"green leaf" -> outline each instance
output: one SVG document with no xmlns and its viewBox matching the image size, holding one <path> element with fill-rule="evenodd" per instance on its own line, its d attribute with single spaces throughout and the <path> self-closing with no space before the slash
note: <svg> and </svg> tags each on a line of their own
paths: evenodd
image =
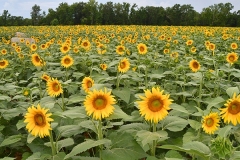
<svg viewBox="0 0 240 160">
<path fill-rule="evenodd" d="M 54 107 L 55 103 L 55 99 L 49 96 L 41 98 L 40 103 L 40 104 L 42 107 L 50 109 Z"/>
<path fill-rule="evenodd" d="M 167 135 L 168 135 L 167 132 L 163 131 L 157 132 L 152 132 L 145 130 L 141 130 L 139 131 L 138 131 L 136 135 L 137 137 L 137 141 L 141 141 L 141 142 L 143 146 L 143 147 L 148 144 L 152 144 L 153 140 L 160 140 L 160 139 L 164 140 L 168 138 Z"/>
<path fill-rule="evenodd" d="M 188 119 L 188 121 L 191 127 L 196 130 L 200 129 L 202 124 L 199 122 L 195 120 Z"/>
<path fill-rule="evenodd" d="M 209 155 L 211 153 L 209 147 L 208 147 L 204 144 L 202 142 L 196 141 L 192 141 L 194 142 L 185 143 L 183 144 L 183 148 L 188 149 L 195 150 L 206 155 Z"/>
<path fill-rule="evenodd" d="M 24 120 L 19 120 L 17 124 L 16 123 L 17 130 L 18 130 L 26 126 L 26 123 L 24 123 Z"/>
<path fill-rule="evenodd" d="M 113 114 L 112 114 L 107 118 L 105 118 L 109 120 L 116 119 L 120 119 L 127 120 L 131 118 L 132 117 L 128 115 L 124 112 L 122 110 L 118 105 L 114 105 L 114 109 L 115 107 Z"/>
<path fill-rule="evenodd" d="M 80 126 L 76 125 L 67 125 L 59 127 L 58 128 L 59 133 L 60 131 L 61 136 L 65 137 L 69 137 L 76 134 L 81 133 L 81 130 Z"/>
<path fill-rule="evenodd" d="M 72 119 L 79 118 L 85 118 L 87 117 L 86 112 L 84 107 L 73 107 L 69 108 L 69 110 L 63 112 L 62 115 L 68 117 Z"/>
<path fill-rule="evenodd" d="M 228 125 L 224 127 L 219 129 L 218 131 L 218 135 L 222 137 L 226 137 L 230 134 L 228 133 L 231 133 L 232 126 Z"/>
<path fill-rule="evenodd" d="M 55 155 L 54 155 L 52 159 L 55 160 L 64 160 L 64 157 L 67 155 L 63 152 L 59 152 Z"/>
<path fill-rule="evenodd" d="M 85 128 L 89 129 L 93 131 L 97 134 L 97 130 L 95 126 L 97 126 L 97 123 L 94 122 L 96 121 L 86 120 L 81 122 L 80 121 L 79 126 L 80 126 L 84 128 Z M 96 124 L 93 124 L 94 123 Z"/>
<path fill-rule="evenodd" d="M 27 143 L 30 143 L 36 138 L 38 137 L 31 135 L 33 134 L 28 134 L 27 141 Z"/>
<path fill-rule="evenodd" d="M 68 138 L 61 140 L 57 142 L 59 152 L 63 147 L 65 147 L 70 146 L 74 144 L 74 142 L 72 138 Z"/>
<path fill-rule="evenodd" d="M 73 94 L 75 95 L 71 95 L 68 100 L 68 104 L 79 103 L 83 102 L 85 100 L 86 96 L 84 96 L 81 94 Z"/>
<path fill-rule="evenodd" d="M 182 106 L 175 103 L 172 103 L 170 106 L 170 108 L 174 109 L 172 110 L 178 110 L 176 111 L 182 112 L 188 114 L 190 113 Z"/>
<path fill-rule="evenodd" d="M 5 158 L 1 158 L 0 160 L 15 160 L 15 158 L 7 157 L 3 157 Z"/>
<path fill-rule="evenodd" d="M 100 160 L 100 158 L 98 157 L 89 157 L 77 156 L 73 156 L 72 159 L 75 160 Z"/>
<path fill-rule="evenodd" d="M 124 88 L 120 90 L 117 89 L 113 90 L 112 91 L 113 94 L 121 99 L 128 104 L 130 99 L 131 92 L 129 88 Z"/>
<path fill-rule="evenodd" d="M 22 136 L 20 135 L 14 135 L 12 136 L 11 136 L 3 140 L 3 141 L 0 145 L 0 147 L 6 146 L 17 142 L 21 140 Z"/>
<path fill-rule="evenodd" d="M 83 152 L 89 149 L 103 144 L 110 143 L 111 143 L 111 141 L 107 139 L 97 140 L 98 141 L 90 140 L 90 139 L 74 147 L 70 153 L 66 155 L 64 159 L 67 159 L 75 155 Z"/>
<path fill-rule="evenodd" d="M 167 116 L 164 121 L 161 122 L 163 126 L 164 129 L 167 129 L 174 132 L 181 131 L 188 125 L 188 121 L 182 118 L 174 116 Z"/>
<path fill-rule="evenodd" d="M 212 99 L 207 102 L 208 104 L 207 109 L 210 110 L 212 106 L 213 107 L 214 106 L 218 108 L 223 105 L 221 104 L 225 102 L 225 100 L 221 97 L 217 97 L 213 99 Z M 219 106 L 219 107 L 216 106 L 220 105 Z"/>
<path fill-rule="evenodd" d="M 169 150 L 165 155 L 165 159 L 167 160 L 168 158 L 168 160 L 173 159 L 183 159 L 182 155 L 177 151 L 173 150 Z"/>
<path fill-rule="evenodd" d="M 129 123 L 131 124 L 126 124 L 120 127 L 119 131 L 124 131 L 129 132 L 143 130 L 148 130 L 149 129 L 149 125 L 141 123 Z"/>
<path fill-rule="evenodd" d="M 25 109 L 21 108 L 17 107 L 19 108 L 14 108 L 5 110 L 2 114 L 3 117 L 7 120 L 9 120 L 20 115 L 21 113 L 25 113 L 27 111 Z"/>
<path fill-rule="evenodd" d="M 239 90 L 238 87 L 231 87 L 227 89 L 226 92 L 230 98 L 232 98 L 235 92 L 236 96 L 239 94 Z"/>
</svg>

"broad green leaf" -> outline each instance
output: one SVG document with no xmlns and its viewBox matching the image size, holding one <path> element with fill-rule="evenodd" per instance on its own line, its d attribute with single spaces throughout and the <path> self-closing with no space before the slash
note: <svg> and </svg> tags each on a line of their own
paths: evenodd
<svg viewBox="0 0 240 160">
<path fill-rule="evenodd" d="M 129 123 L 131 124 L 126 124 L 121 126 L 119 130 L 119 131 L 130 132 L 134 131 L 147 130 L 149 129 L 149 125 L 141 123 Z"/>
<path fill-rule="evenodd" d="M 100 158 L 98 157 L 88 157 L 78 156 L 74 156 L 70 158 L 72 158 L 72 160 L 100 160 Z"/>
<path fill-rule="evenodd" d="M 177 151 L 173 150 L 169 150 L 165 155 L 165 159 L 167 160 L 176 159 L 183 159 L 182 155 Z"/>
<path fill-rule="evenodd" d="M 9 157 L 3 157 L 5 158 L 1 158 L 0 160 L 15 160 L 15 158 Z"/>
<path fill-rule="evenodd" d="M 174 116 L 167 116 L 164 121 L 161 122 L 163 126 L 164 129 L 167 129 L 174 132 L 180 131 L 184 129 L 188 124 L 188 121 L 182 118 Z"/>
<path fill-rule="evenodd" d="M 182 112 L 188 114 L 190 113 L 182 106 L 175 103 L 172 103 L 170 106 L 170 108 L 174 109 L 172 110 L 178 110 L 176 111 Z"/>
<path fill-rule="evenodd" d="M 218 132 L 217 132 L 219 136 L 223 137 L 227 137 L 229 134 L 230 132 L 231 134 L 231 130 L 233 127 L 229 125 L 228 125 L 224 127 L 219 129 Z"/>
<path fill-rule="evenodd" d="M 221 105 L 222 107 L 222 104 L 226 101 L 221 97 L 217 97 L 213 99 L 208 101 L 207 104 L 208 102 L 208 106 L 207 107 L 209 111 L 211 108 L 211 107 L 215 106 L 215 107 L 219 108 Z M 218 106 L 220 103 L 220 106 L 218 107 Z"/>
<path fill-rule="evenodd" d="M 142 143 L 143 147 L 148 144 L 152 144 L 153 140 L 162 140 L 160 139 L 164 140 L 168 138 L 167 135 L 168 135 L 167 132 L 163 131 L 156 132 L 152 132 L 145 130 L 142 130 L 138 131 L 136 135 L 137 137 L 137 141 L 140 141 Z"/>
<path fill-rule="evenodd" d="M 93 131 L 97 134 L 97 131 L 96 127 L 98 124 L 94 122 L 96 121 L 87 120 L 80 122 L 79 125 L 80 126 L 84 128 L 85 128 L 89 129 Z M 94 123 L 96 124 L 93 124 Z"/>
<path fill-rule="evenodd" d="M 85 100 L 86 96 L 84 96 L 81 94 L 73 94 L 75 95 L 71 95 L 68 100 L 68 104 L 79 103 L 79 104 Z"/>
<path fill-rule="evenodd" d="M 147 155 L 146 160 L 160 160 L 158 159 L 154 156 L 148 156 Z"/>
<path fill-rule="evenodd" d="M 72 119 L 79 118 L 85 118 L 87 117 L 86 112 L 84 107 L 70 107 L 72 108 L 68 108 L 70 109 L 65 111 L 61 114 Z"/>
<path fill-rule="evenodd" d="M 8 137 L 5 139 L 3 141 L 0 145 L 0 147 L 6 146 L 17 142 L 21 140 L 22 136 L 20 135 L 14 135 L 9 137 Z"/>
<path fill-rule="evenodd" d="M 42 107 L 50 109 L 54 107 L 55 103 L 55 99 L 49 96 L 45 97 L 44 97 L 40 100 L 40 104 Z"/>
<path fill-rule="evenodd" d="M 14 117 L 16 117 L 20 115 L 21 114 L 25 113 L 27 111 L 24 109 L 19 107 L 17 108 L 8 109 L 3 112 L 2 113 L 2 117 L 3 115 L 4 119 L 9 120 L 13 118 Z"/>
<path fill-rule="evenodd" d="M 81 153 L 91 148 L 101 145 L 108 143 L 111 143 L 111 141 L 107 139 L 101 139 L 103 140 L 98 140 L 96 141 L 92 140 L 88 140 L 82 143 L 75 146 L 70 153 L 66 155 L 64 159 L 67 159 L 71 157 L 76 155 L 77 154 Z"/>
<path fill-rule="evenodd" d="M 188 122 L 192 128 L 196 130 L 200 129 L 202 124 L 199 122 L 195 120 L 188 119 Z"/>
<path fill-rule="evenodd" d="M 8 96 L 4 95 L 0 95 L 0 100 L 5 101 L 3 100 L 9 101 L 12 99 Z"/>
<path fill-rule="evenodd" d="M 232 98 L 235 92 L 236 96 L 239 94 L 239 90 L 238 87 L 231 87 L 227 89 L 226 92 L 230 98 Z"/>
<path fill-rule="evenodd" d="M 24 123 L 24 120 L 19 120 L 17 124 L 16 123 L 17 129 L 18 130 L 26 126 L 26 123 Z"/>
<path fill-rule="evenodd" d="M 184 143 L 183 146 L 183 148 L 188 149 L 195 150 L 206 155 L 209 155 L 211 153 L 209 147 L 208 147 L 204 144 L 201 142 L 197 141 L 193 141 L 193 142 Z"/>
<path fill-rule="evenodd" d="M 116 89 L 112 90 L 112 92 L 113 94 L 121 99 L 128 104 L 130 99 L 131 92 L 129 88 L 124 88 L 120 90 Z"/>
<path fill-rule="evenodd" d="M 58 149 L 59 151 L 64 147 L 70 146 L 74 144 L 74 140 L 71 138 L 67 138 L 59 141 L 57 141 Z"/>
<path fill-rule="evenodd" d="M 27 143 L 30 143 L 36 138 L 38 137 L 32 135 L 32 134 L 29 133 L 27 139 Z"/>
<path fill-rule="evenodd" d="M 105 118 L 109 120 L 116 119 L 121 119 L 125 120 L 126 118 L 126 120 L 131 118 L 132 117 L 128 115 L 124 112 L 122 110 L 118 105 L 114 105 L 114 109 L 115 107 L 113 114 L 112 114 L 107 118 Z"/>
<path fill-rule="evenodd" d="M 199 137 L 196 136 L 196 131 L 192 129 L 188 129 L 190 130 L 188 131 L 184 134 L 182 139 L 183 143 L 187 143 L 195 140 Z"/>
<path fill-rule="evenodd" d="M 76 125 L 67 125 L 59 127 L 58 128 L 59 133 L 60 131 L 61 136 L 65 137 L 69 137 L 76 134 L 81 133 L 81 130 L 80 126 Z"/>
<path fill-rule="evenodd" d="M 65 152 L 59 152 L 51 158 L 54 160 L 64 160 L 65 155 L 66 156 Z"/>
</svg>

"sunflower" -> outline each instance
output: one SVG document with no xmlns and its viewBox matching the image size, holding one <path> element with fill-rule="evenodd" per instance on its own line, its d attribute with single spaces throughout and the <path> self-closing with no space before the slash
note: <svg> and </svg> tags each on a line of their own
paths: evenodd
<svg viewBox="0 0 240 160">
<path fill-rule="evenodd" d="M 166 54 L 170 52 L 170 50 L 166 48 L 166 49 L 163 50 L 163 53 Z"/>
<path fill-rule="evenodd" d="M 100 68 L 103 70 L 106 70 L 107 68 L 107 64 L 103 63 L 105 64 L 100 64 Z"/>
<path fill-rule="evenodd" d="M 143 55 L 147 53 L 147 46 L 145 44 L 141 43 L 137 45 L 138 53 Z"/>
<path fill-rule="evenodd" d="M 178 52 L 172 52 L 170 55 L 170 57 L 174 58 L 178 58 L 179 54 Z"/>
<path fill-rule="evenodd" d="M 73 61 L 74 62 L 72 57 L 68 55 L 64 55 L 66 56 L 62 57 L 61 61 L 61 65 L 66 68 L 68 68 L 73 65 Z"/>
<path fill-rule="evenodd" d="M 32 63 L 35 64 L 33 65 L 37 67 L 45 65 L 44 64 L 44 63 L 40 56 L 36 53 L 35 53 L 33 54 L 32 55 L 32 59 L 31 57 Z"/>
<path fill-rule="evenodd" d="M 107 50 L 105 49 L 107 48 L 106 45 L 105 45 L 101 43 L 100 42 L 97 46 L 97 50 L 98 54 L 102 54 L 106 53 Z"/>
<path fill-rule="evenodd" d="M 214 51 L 216 47 L 214 43 L 210 43 L 208 47 L 209 50 Z"/>
<path fill-rule="evenodd" d="M 81 44 L 82 48 L 86 49 L 84 50 L 89 50 L 90 46 L 91 48 L 91 43 L 87 40 L 83 40 Z"/>
<path fill-rule="evenodd" d="M 91 116 L 92 114 L 93 119 L 97 120 L 101 120 L 101 119 L 109 117 L 113 112 L 114 110 L 114 106 L 113 106 L 116 102 L 117 101 L 113 98 L 115 97 L 111 95 L 111 92 L 107 92 L 106 87 L 105 90 L 95 90 L 95 89 L 91 92 L 88 93 L 84 102 L 85 109 L 87 113 L 88 116 Z"/>
<path fill-rule="evenodd" d="M 226 61 L 232 65 L 232 64 L 238 60 L 238 56 L 237 53 L 233 52 L 229 53 L 228 53 L 226 57 Z"/>
<path fill-rule="evenodd" d="M 48 94 L 52 97 L 55 97 L 63 93 L 63 90 L 60 82 L 56 79 L 52 78 L 53 79 L 49 79 L 47 82 L 47 90 Z"/>
<path fill-rule="evenodd" d="M 40 46 L 42 50 L 46 49 L 47 47 L 47 45 L 43 43 L 44 44 L 40 44 L 42 45 Z"/>
<path fill-rule="evenodd" d="M 229 123 L 231 122 L 235 127 L 239 122 L 240 124 L 240 95 L 236 96 L 236 93 L 234 93 L 233 96 L 233 98 L 227 100 L 227 103 L 224 104 L 225 108 L 221 109 L 220 108 L 221 112 L 221 114 L 220 112 L 222 118 L 224 121 L 224 123 Z"/>
<path fill-rule="evenodd" d="M 193 40 L 187 40 L 186 45 L 189 46 L 193 44 Z"/>
<path fill-rule="evenodd" d="M 27 97 L 29 96 L 31 92 L 29 88 L 24 88 L 22 92 L 23 95 Z"/>
<path fill-rule="evenodd" d="M 0 61 L 0 69 L 2 69 L 6 68 L 9 64 L 9 62 L 7 60 L 3 59 L 1 60 Z"/>
<path fill-rule="evenodd" d="M 190 69 L 194 72 L 196 72 L 200 69 L 200 65 L 201 66 L 197 60 L 191 60 L 189 64 Z"/>
<path fill-rule="evenodd" d="M 31 44 L 31 51 L 36 51 L 37 49 L 37 45 L 35 44 Z"/>
<path fill-rule="evenodd" d="M 119 72 L 124 73 L 128 71 L 130 67 L 130 63 L 128 59 L 126 58 L 123 59 L 119 62 L 118 69 Z"/>
<path fill-rule="evenodd" d="M 94 84 L 94 80 L 93 79 L 89 77 L 85 77 L 82 81 L 82 88 L 83 88 L 85 92 L 89 92 L 91 90 L 89 90 Z"/>
<path fill-rule="evenodd" d="M 26 128 L 33 136 L 38 136 L 41 138 L 45 137 L 50 135 L 49 130 L 53 130 L 52 129 L 50 125 L 50 122 L 54 120 L 53 119 L 49 117 L 53 114 L 49 113 L 47 113 L 48 109 L 42 108 L 38 103 L 37 107 L 33 106 L 29 107 L 28 109 L 28 113 L 26 113 L 24 123 L 27 123 Z"/>
<path fill-rule="evenodd" d="M 170 110 L 170 107 L 169 107 L 173 100 L 169 99 L 170 94 L 163 95 L 164 90 L 161 91 L 159 87 L 153 87 L 152 90 L 152 92 L 149 90 L 148 89 L 144 91 L 145 93 L 145 97 L 141 96 L 139 97 L 143 100 L 137 102 L 141 116 L 145 118 L 145 120 L 157 123 L 161 120 L 165 118 L 168 114 L 168 110 Z"/>
<path fill-rule="evenodd" d="M 237 43 L 231 43 L 231 48 L 235 50 L 235 49 L 239 48 L 238 47 Z"/>
<path fill-rule="evenodd" d="M 196 51 L 196 47 L 192 46 L 194 47 L 190 47 L 192 48 L 190 49 L 192 53 L 195 53 Z"/>
<path fill-rule="evenodd" d="M 41 77 L 41 79 L 47 82 L 47 81 L 51 79 L 52 78 L 48 75 L 44 73 Z"/>
<path fill-rule="evenodd" d="M 215 131 L 218 130 L 219 124 L 220 119 L 219 118 L 218 113 L 210 113 L 209 115 L 203 116 L 202 127 L 205 133 L 210 134 L 214 134 Z"/>
<path fill-rule="evenodd" d="M 6 49 L 2 49 L 1 52 L 2 55 L 6 55 L 7 54 L 7 50 Z"/>
<path fill-rule="evenodd" d="M 24 58 L 24 54 L 20 53 L 18 55 L 19 59 L 23 59 Z"/>
<path fill-rule="evenodd" d="M 63 54 L 67 53 L 70 49 L 69 45 L 67 44 L 62 44 L 60 50 Z"/>
<path fill-rule="evenodd" d="M 116 47 L 116 50 L 117 54 L 122 55 L 123 55 L 125 50 L 125 46 L 121 45 L 120 45 Z"/>
</svg>

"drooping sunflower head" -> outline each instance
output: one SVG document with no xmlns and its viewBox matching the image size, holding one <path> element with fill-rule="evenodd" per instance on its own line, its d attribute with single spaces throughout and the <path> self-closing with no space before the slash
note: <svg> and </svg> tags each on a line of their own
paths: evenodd
<svg viewBox="0 0 240 160">
<path fill-rule="evenodd" d="M 70 49 L 70 47 L 67 43 L 63 43 L 65 44 L 62 44 L 60 50 L 63 54 L 67 53 Z"/>
<path fill-rule="evenodd" d="M 41 76 L 41 79 L 47 82 L 47 81 L 51 79 L 51 77 L 45 73 Z"/>
<path fill-rule="evenodd" d="M 123 55 L 125 51 L 125 47 L 126 46 L 120 45 L 116 47 L 116 50 L 117 54 L 122 55 Z"/>
<path fill-rule="evenodd" d="M 238 60 L 238 56 L 237 53 L 233 52 L 229 53 L 228 53 L 226 57 L 226 61 L 232 65 L 234 63 Z"/>
<path fill-rule="evenodd" d="M 37 50 L 37 46 L 34 42 L 32 45 L 31 43 L 31 51 L 36 51 Z"/>
<path fill-rule="evenodd" d="M 32 56 L 31 60 L 34 66 L 39 67 L 44 65 L 44 62 L 41 58 L 37 53 L 36 53 L 32 54 L 31 58 Z"/>
<path fill-rule="evenodd" d="M 126 58 L 123 59 L 119 62 L 118 69 L 119 72 L 124 73 L 128 71 L 130 67 L 130 63 L 128 59 Z"/>
<path fill-rule="evenodd" d="M 93 79 L 89 77 L 85 77 L 82 81 L 82 87 L 86 93 L 90 91 L 90 89 L 94 84 L 94 80 Z"/>
<path fill-rule="evenodd" d="M 33 106 L 32 106 L 28 108 L 28 112 L 26 113 L 24 123 L 27 123 L 26 128 L 30 134 L 31 133 L 34 136 L 38 136 L 41 138 L 45 137 L 50 135 L 49 130 L 52 130 L 50 124 L 51 121 L 53 121 L 53 119 L 49 117 L 53 114 L 49 113 L 47 113 L 48 109 L 42 108 L 38 103 L 37 107 Z"/>
<path fill-rule="evenodd" d="M 231 122 L 235 127 L 239 122 L 240 124 L 240 95 L 236 96 L 236 93 L 234 93 L 232 98 L 227 100 L 228 101 L 224 104 L 225 108 L 220 109 L 221 111 L 221 116 L 224 121 L 224 123 L 229 123 Z"/>
<path fill-rule="evenodd" d="M 143 55 L 147 53 L 147 46 L 145 44 L 141 43 L 137 45 L 138 53 Z"/>
<path fill-rule="evenodd" d="M 1 60 L 0 61 L 0 69 L 2 69 L 6 68 L 9 64 L 9 62 L 7 60 L 3 59 Z"/>
<path fill-rule="evenodd" d="M 193 72 L 197 72 L 200 68 L 200 63 L 196 60 L 192 60 L 189 62 L 189 66 L 190 68 Z"/>
<path fill-rule="evenodd" d="M 47 82 L 47 90 L 48 94 L 52 97 L 56 97 L 64 92 L 63 91 L 63 90 L 60 82 L 56 79 L 52 78 L 53 79 L 49 79 Z"/>
<path fill-rule="evenodd" d="M 106 70 L 107 68 L 107 64 L 103 63 L 104 64 L 100 64 L 100 68 L 103 70 Z"/>
<path fill-rule="evenodd" d="M 164 90 L 161 91 L 159 87 L 154 87 L 153 86 L 152 91 L 147 89 L 147 90 L 143 91 L 145 92 L 145 96 L 140 96 L 141 100 L 142 101 L 137 101 L 137 102 L 141 116 L 145 118 L 145 120 L 157 123 L 163 119 L 168 115 L 168 110 L 170 110 L 170 107 L 169 107 L 173 100 L 169 99 L 170 95 L 168 94 L 165 95 L 163 94 Z"/>
<path fill-rule="evenodd" d="M 239 48 L 238 47 L 237 43 L 231 43 L 231 48 L 235 50 L 235 49 Z"/>
<path fill-rule="evenodd" d="M 62 57 L 61 61 L 61 65 L 66 68 L 68 68 L 73 65 L 74 62 L 72 57 L 68 55 L 64 55 L 66 56 Z"/>
<path fill-rule="evenodd" d="M 202 127 L 205 133 L 210 134 L 214 134 L 215 131 L 218 130 L 219 126 L 220 119 L 219 118 L 218 113 L 214 112 L 216 113 L 210 113 L 209 115 L 203 116 L 202 125 Z"/>
<path fill-rule="evenodd" d="M 92 92 L 90 91 L 86 97 L 84 103 L 85 109 L 87 113 L 88 116 L 91 116 L 92 114 L 92 118 L 96 120 L 101 120 L 101 119 L 109 117 L 114 111 L 114 106 L 112 106 L 116 103 L 116 99 L 115 101 L 114 96 L 112 96 L 110 91 L 108 92 L 105 87 L 105 90 L 93 90 Z"/>
</svg>

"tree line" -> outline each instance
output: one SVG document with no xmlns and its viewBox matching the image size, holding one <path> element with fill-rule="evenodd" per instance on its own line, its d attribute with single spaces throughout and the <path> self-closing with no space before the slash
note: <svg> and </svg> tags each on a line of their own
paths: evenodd
<svg viewBox="0 0 240 160">
<path fill-rule="evenodd" d="M 20 16 L 13 16 L 7 11 L 9 10 L 4 10 L 0 18 L 0 26 L 15 26 L 32 25 L 36 26 L 41 25 L 81 25 L 79 24 L 88 25 L 162 25 L 185 26 L 217 26 L 240 27 L 240 10 L 232 12 L 230 11 L 235 7 L 230 3 L 223 3 L 215 4 L 203 9 L 200 13 L 194 10 L 194 8 L 189 4 L 179 5 L 181 4 L 175 4 L 174 6 L 170 7 L 163 8 L 162 6 L 154 6 L 138 7 L 136 3 L 132 5 L 126 2 L 120 3 L 114 3 L 110 1 L 104 4 L 102 3 L 98 4 L 95 0 L 90 0 L 87 2 L 76 2 L 70 5 L 65 2 L 60 3 L 56 9 L 49 8 L 47 15 L 45 11 L 41 12 L 40 6 L 36 4 L 33 6 L 30 14 L 32 18 L 24 18 Z"/>
</svg>

